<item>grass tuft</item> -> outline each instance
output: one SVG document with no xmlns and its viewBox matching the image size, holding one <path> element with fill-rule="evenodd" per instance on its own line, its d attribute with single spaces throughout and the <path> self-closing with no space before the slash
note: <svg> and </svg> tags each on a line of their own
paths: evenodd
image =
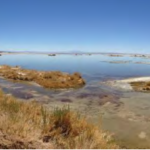
<svg viewBox="0 0 150 150">
<path fill-rule="evenodd" d="M 3 147 L 12 148 L 65 148 L 70 149 L 75 148 L 79 148 L 83 149 L 84 148 L 88 149 L 95 148 L 118 148 L 118 145 L 113 141 L 112 137 L 109 133 L 105 133 L 96 126 L 88 122 L 77 113 L 70 110 L 69 105 L 62 108 L 55 108 L 54 111 L 49 111 L 44 107 L 34 101 L 25 102 L 18 100 L 11 96 L 5 95 L 1 90 L 0 92 L 0 148 L 5 148 Z M 19 142 L 13 139 L 17 139 L 21 140 L 22 145 L 15 145 Z M 8 137 L 7 140 L 4 138 Z"/>
</svg>

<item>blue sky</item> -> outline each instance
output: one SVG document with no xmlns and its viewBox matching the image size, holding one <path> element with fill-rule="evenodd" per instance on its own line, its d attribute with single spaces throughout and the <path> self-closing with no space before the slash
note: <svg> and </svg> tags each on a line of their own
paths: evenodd
<svg viewBox="0 0 150 150">
<path fill-rule="evenodd" d="M 64 51 L 68 52 L 76 50 L 91 52 L 133 52 L 150 53 L 150 0 L 0 0 L 0 50 L 13 50 L 20 51 L 18 50 L 45 51 Z"/>
</svg>

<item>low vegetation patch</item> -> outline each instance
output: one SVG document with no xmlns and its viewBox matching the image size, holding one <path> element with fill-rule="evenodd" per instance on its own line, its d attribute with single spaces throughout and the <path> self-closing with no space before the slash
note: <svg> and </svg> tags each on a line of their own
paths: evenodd
<svg viewBox="0 0 150 150">
<path fill-rule="evenodd" d="M 40 85 L 46 88 L 55 88 L 53 89 L 62 88 L 77 88 L 82 86 L 85 85 L 85 82 L 79 73 L 70 74 L 61 72 L 59 71 L 40 71 L 24 69 L 21 68 L 16 66 L 17 67 L 12 67 L 4 65 L 2 66 L 0 66 L 0 76 L 2 76 L 2 77 L 16 81 L 31 81 L 35 82 Z"/>
<path fill-rule="evenodd" d="M 34 101 L 25 102 L 18 100 L 11 96 L 6 95 L 0 91 L 0 148 L 65 148 L 70 149 L 74 148 L 75 149 L 84 148 L 88 149 L 97 148 L 119 148 L 112 138 L 110 134 L 104 132 L 98 127 L 94 125 L 89 123 L 78 114 L 70 110 L 69 107 L 64 107 L 61 109 L 56 108 L 52 111 L 47 110 L 45 107 Z"/>
<path fill-rule="evenodd" d="M 131 82 L 130 84 L 133 88 L 135 91 L 148 92 L 150 92 L 150 81 L 141 81 L 137 82 Z"/>
<path fill-rule="evenodd" d="M 123 55 L 119 54 L 108 54 L 108 56 L 115 57 L 123 57 Z"/>
</svg>

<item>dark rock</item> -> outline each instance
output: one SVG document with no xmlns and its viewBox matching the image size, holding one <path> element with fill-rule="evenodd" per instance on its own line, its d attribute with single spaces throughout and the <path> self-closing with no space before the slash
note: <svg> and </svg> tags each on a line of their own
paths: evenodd
<svg viewBox="0 0 150 150">
<path fill-rule="evenodd" d="M 48 54 L 48 56 L 56 56 L 56 54 Z"/>
<path fill-rule="evenodd" d="M 12 94 L 16 97 L 23 99 L 27 99 L 26 100 L 30 99 L 34 97 L 32 94 L 24 92 L 18 91 L 13 91 Z"/>
<path fill-rule="evenodd" d="M 61 102 L 72 102 L 72 100 L 65 98 L 67 99 L 63 98 L 65 99 L 61 99 Z"/>
</svg>

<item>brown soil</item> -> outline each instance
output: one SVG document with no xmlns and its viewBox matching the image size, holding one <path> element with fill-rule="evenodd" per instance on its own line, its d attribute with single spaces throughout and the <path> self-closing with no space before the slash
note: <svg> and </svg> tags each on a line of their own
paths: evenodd
<svg viewBox="0 0 150 150">
<path fill-rule="evenodd" d="M 40 85 L 46 88 L 55 88 L 53 89 L 60 88 L 77 88 L 82 86 L 85 85 L 85 82 L 79 73 L 70 74 L 61 72 L 59 71 L 41 71 L 31 70 L 23 69 L 17 66 L 16 67 L 12 67 L 5 65 L 1 66 L 0 67 L 0 76 L 2 76 L 2 77 L 16 81 L 31 81 L 35 82 Z"/>
<path fill-rule="evenodd" d="M 131 82 L 130 84 L 133 88 L 135 91 L 143 91 L 141 92 L 145 91 L 146 92 L 150 92 L 150 81 L 146 82 L 138 81 L 140 82 Z"/>
</svg>

